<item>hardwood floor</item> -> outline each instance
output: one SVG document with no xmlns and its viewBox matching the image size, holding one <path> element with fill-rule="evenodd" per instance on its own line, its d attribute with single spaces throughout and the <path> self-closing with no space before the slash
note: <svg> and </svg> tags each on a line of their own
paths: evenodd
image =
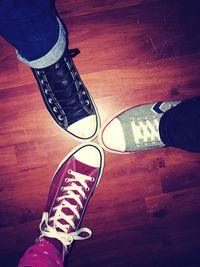
<svg viewBox="0 0 200 267">
<path fill-rule="evenodd" d="M 79 47 L 82 53 L 74 59 L 81 76 L 98 106 L 102 124 L 117 112 L 127 107 L 160 100 L 181 100 L 200 94 L 200 35 L 199 6 L 198 1 L 133 0 L 119 1 L 114 0 L 98 1 L 85 0 L 71 1 L 57 0 L 56 5 L 61 18 L 68 27 L 70 48 Z M 173 148 L 163 148 L 124 156 L 107 153 L 104 174 L 100 184 L 89 204 L 82 225 L 91 228 L 94 234 L 89 240 L 75 243 L 66 263 L 68 267 L 195 267 L 200 267 L 200 154 L 191 153 Z M 52 175 L 60 162 L 70 150 L 79 144 L 57 127 L 46 110 L 35 81 L 29 68 L 16 60 L 15 50 L 0 38 L 0 111 L 1 115 L 0 144 L 0 266 L 5 267 L 16 266 L 25 249 L 32 244 L 37 233 L 42 212 L 45 204 Z"/>
</svg>

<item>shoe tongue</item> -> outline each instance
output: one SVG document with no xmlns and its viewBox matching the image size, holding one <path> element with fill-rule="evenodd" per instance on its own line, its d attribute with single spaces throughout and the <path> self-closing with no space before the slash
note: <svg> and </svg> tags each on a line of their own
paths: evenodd
<svg viewBox="0 0 200 267">
<path fill-rule="evenodd" d="M 78 220 L 71 210 L 72 209 L 66 208 L 62 208 L 62 212 L 65 214 L 68 214 L 66 215 L 71 217 L 70 218 L 74 223 L 77 228 L 78 222 Z M 58 219 L 57 221 L 63 225 L 64 225 L 64 227 L 67 231 L 68 232 L 72 232 L 76 230 L 64 219 Z M 58 227 L 56 227 L 56 230 L 59 232 L 63 232 L 63 230 Z M 53 221 L 52 223 L 51 221 L 50 226 L 52 226 L 53 228 L 54 224 Z M 78 206 L 77 209 L 78 211 Z"/>
<path fill-rule="evenodd" d="M 74 157 L 72 157 L 69 162 L 66 162 L 66 165 L 64 164 L 57 174 L 58 180 L 57 182 L 55 179 L 55 183 L 54 190 L 57 190 L 58 186 L 58 181 L 60 181 L 59 186 L 60 189 L 62 186 L 67 187 L 65 186 L 71 187 L 73 183 L 81 187 L 84 192 L 86 197 L 89 197 L 90 193 L 90 191 L 86 191 L 81 185 L 79 181 L 74 181 L 76 180 L 71 181 L 74 177 L 73 175 L 68 173 L 68 169 L 76 172 L 80 174 L 82 174 L 96 178 L 98 177 L 98 169 L 87 165 L 79 161 Z M 62 213 L 67 214 L 65 215 L 69 216 L 76 226 L 75 229 L 71 226 L 63 219 L 58 219 L 58 220 L 61 224 L 65 225 L 69 232 L 75 231 L 76 227 L 77 228 L 80 221 L 70 208 L 66 207 L 62 207 L 64 208 L 61 208 Z M 75 199 L 71 198 L 65 198 L 66 201 L 75 207 L 78 212 L 80 216 L 83 210 L 76 201 Z M 72 190 L 72 192 L 76 194 L 79 198 L 82 204 L 83 204 L 83 208 L 86 203 L 87 199 L 86 201 L 83 196 L 79 194 L 80 193 L 76 190 Z M 56 198 L 65 195 L 67 195 L 67 191 L 63 191 L 59 190 L 56 196 Z M 60 211 L 53 211 L 51 206 L 51 210 L 49 214 L 50 218 Z M 95 185 L 95 183 L 90 181 L 86 181 L 87 184 L 90 188 Z M 59 201 L 61 202 L 54 203 L 54 207 L 57 206 L 63 202 L 63 200 Z M 54 226 L 53 220 L 52 222 L 51 220 L 50 225 L 50 226 Z M 64 232 L 59 228 L 57 228 L 57 231 L 62 232 Z M 68 178 L 67 182 L 65 182 L 66 177 L 67 178 Z"/>
<path fill-rule="evenodd" d="M 48 81 L 55 82 L 65 80 L 69 78 L 70 77 L 70 73 L 66 65 L 65 64 L 61 65 L 63 64 L 56 64 L 52 66 L 52 67 L 45 71 L 45 75 L 47 76 Z"/>
</svg>

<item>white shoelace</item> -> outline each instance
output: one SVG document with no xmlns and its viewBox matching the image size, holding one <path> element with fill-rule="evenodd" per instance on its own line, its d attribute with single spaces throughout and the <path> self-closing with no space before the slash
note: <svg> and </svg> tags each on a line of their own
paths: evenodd
<svg viewBox="0 0 200 267">
<path fill-rule="evenodd" d="M 134 138 L 136 145 L 145 144 L 158 142 L 162 141 L 160 140 L 159 127 L 159 122 L 158 118 L 152 118 L 151 121 L 149 119 L 139 120 L 138 120 L 136 124 L 135 120 L 131 120 L 132 129 Z"/>
<path fill-rule="evenodd" d="M 76 231 L 68 233 L 70 225 L 74 230 L 76 227 L 73 220 L 73 215 L 66 215 L 61 209 L 68 208 L 74 213 L 78 219 L 80 219 L 80 215 L 77 209 L 77 205 L 73 205 L 66 200 L 73 199 L 82 209 L 84 208 L 79 196 L 81 195 L 86 200 L 86 195 L 84 190 L 88 191 L 91 189 L 87 186 L 86 181 L 94 181 L 94 178 L 82 174 L 71 170 L 67 173 L 73 174 L 73 178 L 66 178 L 67 182 L 72 182 L 70 186 L 66 186 L 61 188 L 62 191 L 66 191 L 66 194 L 62 196 L 57 198 L 57 201 L 62 201 L 58 206 L 54 207 L 55 215 L 49 218 L 48 212 L 44 212 L 42 218 L 40 225 L 40 229 L 41 233 L 40 238 L 44 237 L 44 236 L 58 239 L 65 247 L 69 245 L 75 240 L 82 240 L 90 238 L 93 232 L 88 228 L 82 228 Z M 59 222 L 62 218 L 66 223 L 64 224 Z M 53 222 L 53 226 L 48 225 L 51 222 Z M 77 180 L 81 184 L 79 185 L 76 184 Z M 58 227 L 62 231 L 56 231 Z M 87 236 L 81 236 L 82 233 Z M 74 191 L 79 192 L 75 193 Z M 41 229 L 44 228 L 44 230 Z"/>
</svg>

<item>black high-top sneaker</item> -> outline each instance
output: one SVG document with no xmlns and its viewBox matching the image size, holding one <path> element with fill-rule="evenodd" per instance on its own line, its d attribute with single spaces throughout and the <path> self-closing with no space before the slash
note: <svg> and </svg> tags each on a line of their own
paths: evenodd
<svg viewBox="0 0 200 267">
<path fill-rule="evenodd" d="M 74 137 L 80 141 L 90 141 L 95 138 L 100 127 L 100 121 L 98 113 L 94 103 L 79 74 L 72 59 L 75 56 L 80 53 L 79 49 L 66 50 L 66 51 L 62 57 L 54 64 L 48 67 L 40 69 L 32 69 L 34 75 L 38 83 L 45 104 L 49 112 L 58 125 L 61 127 Z"/>
</svg>

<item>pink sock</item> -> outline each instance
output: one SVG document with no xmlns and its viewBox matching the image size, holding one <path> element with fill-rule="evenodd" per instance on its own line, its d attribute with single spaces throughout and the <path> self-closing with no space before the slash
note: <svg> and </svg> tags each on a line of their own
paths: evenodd
<svg viewBox="0 0 200 267">
<path fill-rule="evenodd" d="M 58 249 L 56 250 L 60 250 L 59 251 L 62 256 L 63 250 L 63 244 L 57 239 L 53 238 L 49 238 L 45 236 L 44 238 L 43 236 L 43 239 L 49 242 L 55 247 Z"/>
<path fill-rule="evenodd" d="M 41 241 L 36 244 L 32 246 L 27 250 L 26 251 L 24 255 L 21 259 L 19 263 L 18 267 L 64 267 L 61 254 L 59 250 L 52 244 L 45 240 Z"/>
</svg>

